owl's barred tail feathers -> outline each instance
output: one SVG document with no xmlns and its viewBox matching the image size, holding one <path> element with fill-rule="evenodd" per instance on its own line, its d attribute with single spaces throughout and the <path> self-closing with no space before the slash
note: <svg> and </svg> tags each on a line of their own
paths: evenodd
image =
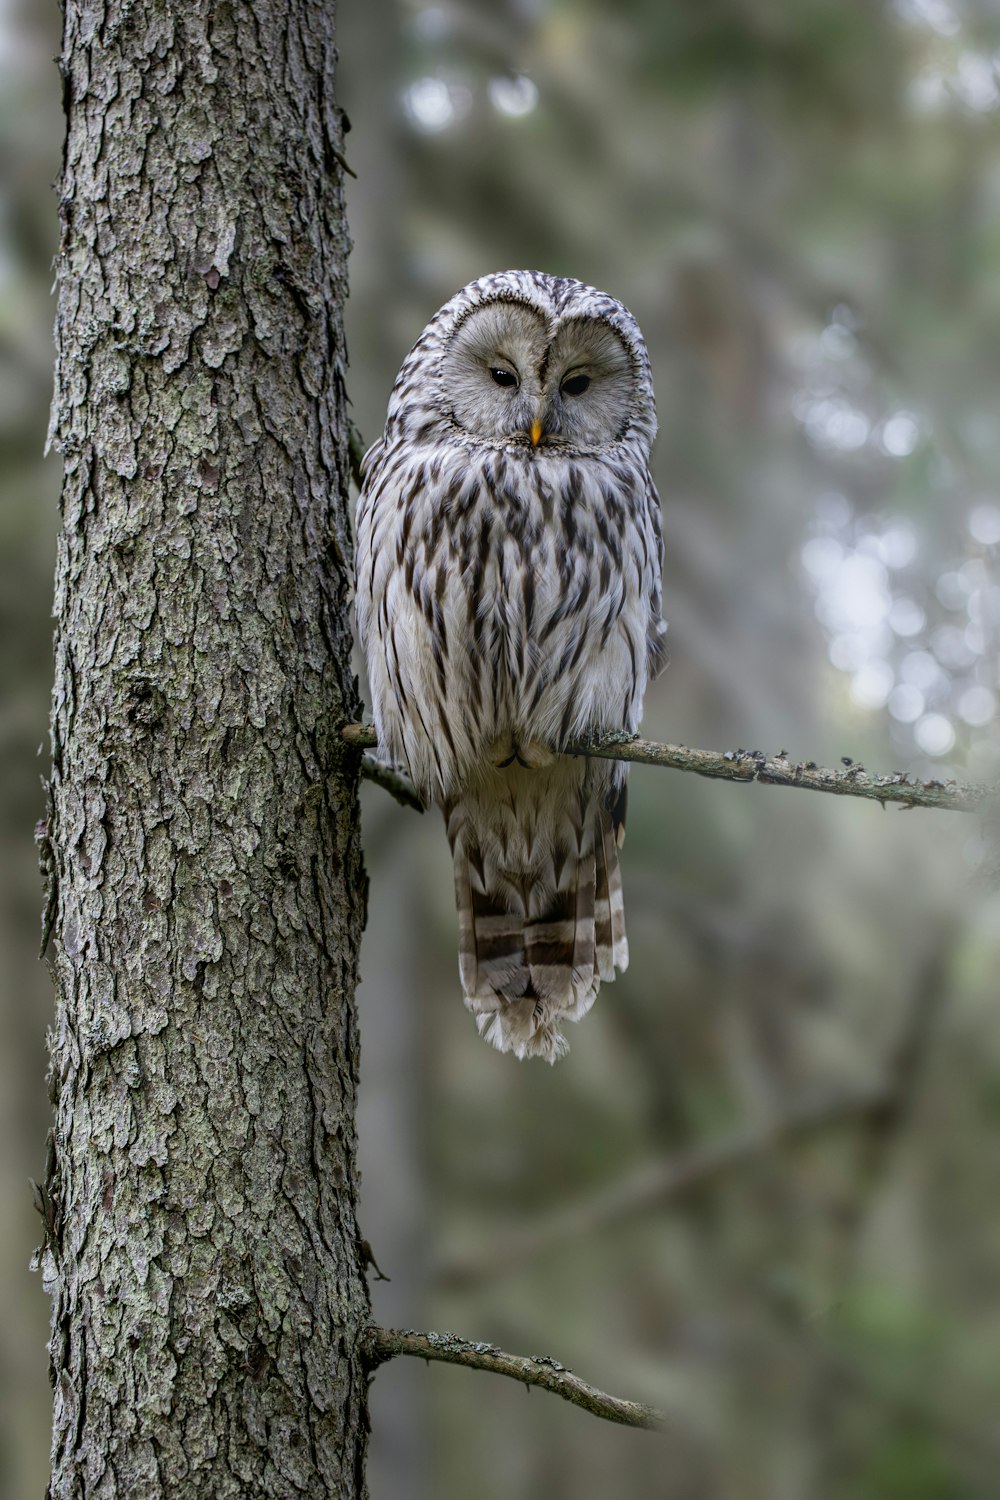
<svg viewBox="0 0 1000 1500">
<path fill-rule="evenodd" d="M 479 825 L 477 799 L 460 799 L 444 807 L 454 858 L 461 977 L 466 1003 L 485 1039 L 502 1051 L 513 1051 L 517 1057 L 540 1056 L 552 1063 L 568 1049 L 560 1024 L 580 1019 L 592 1005 L 602 980 L 610 981 L 629 964 L 618 853 L 623 798 L 613 811 L 582 788 L 555 827 L 545 827 L 544 800 L 534 801 L 534 823 L 519 818 L 515 830 Z"/>
</svg>

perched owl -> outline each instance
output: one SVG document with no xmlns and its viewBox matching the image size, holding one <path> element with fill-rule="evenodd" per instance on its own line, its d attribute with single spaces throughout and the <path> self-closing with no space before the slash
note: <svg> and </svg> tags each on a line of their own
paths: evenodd
<svg viewBox="0 0 1000 1500">
<path fill-rule="evenodd" d="M 423 798 L 442 807 L 454 859 L 462 987 L 480 1031 L 498 1049 L 554 1060 L 567 1048 L 560 1023 L 580 1018 L 628 960 L 618 853 L 624 830 L 627 771 L 622 763 L 558 754 L 573 739 L 638 728 L 646 685 L 662 663 L 660 510 L 647 465 L 657 423 L 647 352 L 636 322 L 621 302 L 573 279 L 515 270 L 486 276 L 461 290 L 434 316 L 403 363 L 390 398 L 384 435 L 366 454 L 357 517 L 357 612 L 380 747 L 407 770 Z"/>
</svg>

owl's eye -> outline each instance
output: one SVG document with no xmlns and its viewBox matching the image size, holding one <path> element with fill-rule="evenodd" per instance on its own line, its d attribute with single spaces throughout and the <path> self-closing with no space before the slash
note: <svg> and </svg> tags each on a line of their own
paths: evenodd
<svg viewBox="0 0 1000 1500">
<path fill-rule="evenodd" d="M 492 378 L 497 385 L 504 387 L 517 387 L 519 383 L 517 376 L 509 369 L 502 367 L 491 367 L 490 372 Z"/>
<path fill-rule="evenodd" d="M 569 377 L 561 384 L 561 393 L 572 397 L 582 395 L 588 388 L 591 382 L 590 377 L 584 374 L 577 374 Z"/>
</svg>

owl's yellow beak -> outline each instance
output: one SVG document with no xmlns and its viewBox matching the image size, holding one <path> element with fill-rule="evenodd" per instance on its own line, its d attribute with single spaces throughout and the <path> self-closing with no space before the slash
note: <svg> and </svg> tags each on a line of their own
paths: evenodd
<svg viewBox="0 0 1000 1500">
<path fill-rule="evenodd" d="M 533 420 L 530 427 L 530 438 L 533 447 L 537 447 L 541 439 L 543 428 L 541 420 L 536 416 Z"/>
</svg>

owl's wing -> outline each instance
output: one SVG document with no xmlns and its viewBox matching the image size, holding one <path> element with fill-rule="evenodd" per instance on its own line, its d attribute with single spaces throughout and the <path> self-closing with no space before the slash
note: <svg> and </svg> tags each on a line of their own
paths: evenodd
<svg viewBox="0 0 1000 1500">
<path fill-rule="evenodd" d="M 373 574 L 373 561 L 371 542 L 372 512 L 377 490 L 374 480 L 385 452 L 384 434 L 366 450 L 359 467 L 361 484 L 355 512 L 356 617 L 360 642 L 366 654 L 368 650 L 368 635 L 371 613 Z"/>
<path fill-rule="evenodd" d="M 366 480 L 369 472 L 381 456 L 385 447 L 384 435 L 369 446 L 362 458 L 359 467 L 359 474 L 363 484 Z"/>
<path fill-rule="evenodd" d="M 668 660 L 666 642 L 667 623 L 662 617 L 662 579 L 664 556 L 661 509 L 658 493 L 651 477 L 647 475 L 647 485 L 645 499 L 645 518 L 653 543 L 651 560 L 646 581 L 649 612 L 647 631 L 647 656 L 649 681 L 654 680 L 666 666 Z"/>
</svg>

